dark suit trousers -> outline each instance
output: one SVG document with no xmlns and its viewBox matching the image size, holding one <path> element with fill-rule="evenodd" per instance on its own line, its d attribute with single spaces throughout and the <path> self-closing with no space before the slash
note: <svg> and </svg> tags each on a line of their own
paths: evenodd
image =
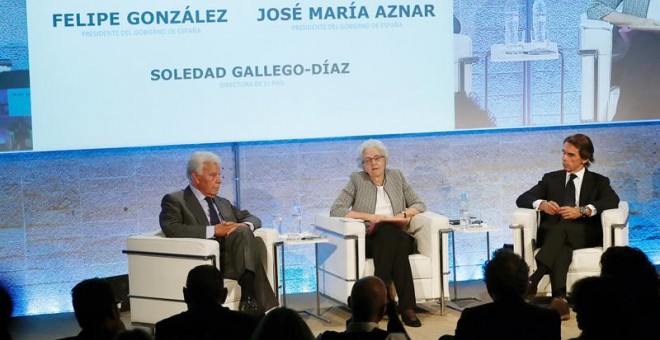
<svg viewBox="0 0 660 340">
<path fill-rule="evenodd" d="M 221 256 L 221 270 L 225 278 L 239 280 L 247 270 L 253 273 L 254 281 L 246 284 L 253 284 L 252 289 L 248 288 L 248 290 L 254 290 L 255 294 L 255 298 L 260 307 L 265 311 L 277 306 L 278 302 L 273 291 L 259 257 L 258 247 L 258 243 L 252 231 L 248 228 L 238 228 L 227 237 L 219 239 Z M 244 284 L 241 280 L 239 283 Z M 242 290 L 247 290 L 242 287 Z"/>
<path fill-rule="evenodd" d="M 372 234 L 366 237 L 366 257 L 373 258 L 375 270 L 374 275 L 380 278 L 387 284 L 393 282 L 398 296 L 399 311 L 403 311 L 415 307 L 416 301 L 412 276 L 412 272 L 408 256 L 413 252 L 413 244 L 414 239 L 408 234 L 395 225 L 387 223 L 381 223 L 376 228 Z"/>
<path fill-rule="evenodd" d="M 567 272 L 572 260 L 573 250 L 578 249 L 595 246 L 598 232 L 592 229 L 597 227 L 588 224 L 582 223 L 578 220 L 559 220 L 559 222 L 553 224 L 547 223 L 543 224 L 539 230 L 539 241 L 541 248 L 535 257 L 537 262 L 542 264 L 551 270 L 549 273 L 553 296 L 560 296 L 565 295 L 566 291 Z"/>
</svg>

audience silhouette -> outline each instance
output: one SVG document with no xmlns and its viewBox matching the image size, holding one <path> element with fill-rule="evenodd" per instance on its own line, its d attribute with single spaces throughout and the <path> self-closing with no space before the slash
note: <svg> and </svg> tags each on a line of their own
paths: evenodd
<svg viewBox="0 0 660 340">
<path fill-rule="evenodd" d="M 189 271 L 187 278 L 186 285 L 183 289 L 184 300 L 188 306 L 188 310 L 160 321 L 155 324 L 155 336 L 156 340 L 171 339 L 249 339 L 259 321 L 257 317 L 238 311 L 233 311 L 226 307 L 222 306 L 227 296 L 227 290 L 224 286 L 222 273 L 213 265 L 200 265 Z"/>
<path fill-rule="evenodd" d="M 99 278 L 85 279 L 72 288 L 72 302 L 75 316 L 82 331 L 76 336 L 65 338 L 66 340 L 83 339 L 92 339 L 97 340 L 114 339 L 114 337 L 125 330 L 125 326 L 121 320 L 118 306 L 118 302 L 112 289 L 108 282 Z"/>
<path fill-rule="evenodd" d="M 322 340 L 345 339 L 409 339 L 404 327 L 397 314 L 396 305 L 382 280 L 375 276 L 368 276 L 358 279 L 355 283 L 352 288 L 351 294 L 348 300 L 348 304 L 351 309 L 352 315 L 351 319 L 347 324 L 347 328 L 345 332 L 326 331 L 320 334 L 317 339 Z M 387 313 L 388 319 L 387 330 L 378 329 L 378 324 Z"/>
<path fill-rule="evenodd" d="M 11 336 L 9 332 L 9 328 L 12 314 L 13 310 L 13 305 L 11 297 L 5 288 L 0 282 L 0 339 L 6 339 L 11 340 Z"/>
<path fill-rule="evenodd" d="M 310 340 L 314 339 L 314 335 L 309 327 L 296 311 L 285 307 L 278 307 L 268 312 L 262 319 L 253 334 L 251 340 L 258 340 L 275 339 L 282 340 Z"/>
<path fill-rule="evenodd" d="M 572 295 L 578 328 L 582 331 L 580 336 L 573 339 L 578 340 L 601 339 L 631 339 L 633 318 L 631 312 L 634 308 L 634 303 L 631 296 L 616 279 L 606 276 L 600 277 L 589 277 L 578 280 L 572 287 Z"/>
<path fill-rule="evenodd" d="M 644 252 L 637 248 L 627 246 L 609 247 L 601 256 L 601 276 L 609 276 L 617 279 L 633 298 L 636 308 L 628 313 L 633 313 L 633 327 L 634 333 L 632 338 L 641 339 L 660 339 L 660 280 L 653 264 Z"/>
<path fill-rule="evenodd" d="M 561 339 L 561 322 L 559 314 L 555 310 L 539 307 L 528 303 L 523 299 L 527 290 L 529 267 L 522 258 L 508 249 L 498 249 L 494 254 L 492 259 L 486 262 L 484 269 L 484 278 L 488 292 L 494 302 L 464 309 L 458 321 L 455 336 L 445 335 L 439 339 Z"/>
<path fill-rule="evenodd" d="M 114 340 L 151 340 L 152 338 L 150 334 L 141 329 L 130 329 L 132 330 L 127 330 L 119 334 Z"/>
</svg>

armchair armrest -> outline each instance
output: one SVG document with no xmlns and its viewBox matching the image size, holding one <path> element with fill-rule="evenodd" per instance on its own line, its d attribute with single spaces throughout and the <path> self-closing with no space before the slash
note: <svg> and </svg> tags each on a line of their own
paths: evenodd
<svg viewBox="0 0 660 340">
<path fill-rule="evenodd" d="M 628 244 L 628 227 L 629 209 L 627 201 L 621 201 L 617 209 L 609 209 L 602 212 L 601 216 L 601 220 L 603 231 L 603 249 L 613 246 L 622 246 Z"/>
<path fill-rule="evenodd" d="M 160 231 L 129 236 L 126 242 L 126 249 L 122 252 L 128 255 L 129 289 L 131 299 L 172 301 L 183 304 L 181 289 L 185 282 L 188 271 L 193 267 L 202 264 L 212 264 L 220 269 L 219 252 L 219 242 L 212 240 L 193 238 L 168 238 Z M 144 312 L 150 316 L 154 313 Z M 135 314 L 143 315 L 142 311 Z"/>
<path fill-rule="evenodd" d="M 359 237 L 364 238 L 366 232 L 365 225 L 363 220 L 343 217 L 332 217 L 324 215 L 315 215 L 315 227 L 323 232 L 328 232 L 343 236 L 352 235 Z"/>
<path fill-rule="evenodd" d="M 533 241 L 536 237 L 538 213 L 534 209 L 520 208 L 516 208 L 512 215 L 512 223 L 510 227 L 513 231 L 514 245 L 514 252 L 523 257 L 527 263 L 535 263 L 533 260 L 533 247 L 534 243 Z"/>
<path fill-rule="evenodd" d="M 276 230 L 268 228 L 259 228 L 254 231 L 254 235 L 262 242 L 258 242 L 260 259 L 263 265 L 269 281 L 275 292 L 277 292 L 277 284 L 274 279 L 275 275 L 274 261 L 273 260 L 276 254 L 274 254 L 274 244 L 279 241 L 279 234 Z"/>
<path fill-rule="evenodd" d="M 127 240 L 127 249 L 122 251 L 128 255 L 135 254 L 156 254 L 161 256 L 178 257 L 205 258 L 212 259 L 216 266 L 219 264 L 219 246 L 217 241 L 213 240 L 194 238 L 167 238 L 162 231 L 157 231 L 152 233 L 142 234 L 130 236 Z"/>
<path fill-rule="evenodd" d="M 428 256 L 432 258 L 437 257 L 439 253 L 437 248 L 434 247 L 435 243 L 439 241 L 439 234 L 441 230 L 449 229 L 449 219 L 442 215 L 428 211 L 417 215 L 413 218 L 411 220 L 409 233 L 413 235 L 416 239 L 419 252 L 424 255 Z"/>
</svg>

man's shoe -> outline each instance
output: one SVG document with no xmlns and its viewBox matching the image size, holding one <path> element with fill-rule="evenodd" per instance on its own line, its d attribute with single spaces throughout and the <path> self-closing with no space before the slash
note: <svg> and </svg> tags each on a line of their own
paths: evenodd
<svg viewBox="0 0 660 340">
<path fill-rule="evenodd" d="M 240 301 L 239 306 L 239 310 L 242 312 L 256 316 L 260 316 L 262 314 L 258 305 L 255 299 L 249 296 L 243 300 Z"/>
<path fill-rule="evenodd" d="M 421 321 L 415 316 L 414 311 L 411 313 L 407 312 L 401 313 L 401 319 L 406 326 L 413 327 L 421 327 Z"/>
<path fill-rule="evenodd" d="M 553 298 L 550 304 L 550 308 L 556 310 L 559 314 L 562 321 L 565 321 L 570 319 L 570 312 L 568 303 L 566 299 L 562 297 L 556 297 L 554 298 Z"/>
</svg>

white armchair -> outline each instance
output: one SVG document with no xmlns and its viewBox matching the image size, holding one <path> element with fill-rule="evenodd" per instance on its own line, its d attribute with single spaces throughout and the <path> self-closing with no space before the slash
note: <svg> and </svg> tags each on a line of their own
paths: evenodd
<svg viewBox="0 0 660 340">
<path fill-rule="evenodd" d="M 186 310 L 182 289 L 185 284 L 188 272 L 194 267 L 204 264 L 210 264 L 220 268 L 219 253 L 220 255 L 219 243 L 214 240 L 191 238 L 168 238 L 160 231 L 130 236 L 127 240 L 127 249 L 123 251 L 128 257 L 129 295 L 131 310 L 131 323 L 141 325 L 152 326 L 158 321 Z M 254 231 L 255 236 L 259 239 L 260 256 L 270 283 L 274 290 L 276 286 L 273 280 L 273 245 L 278 239 L 278 232 L 272 229 L 261 228 Z M 236 280 L 224 279 L 225 285 L 228 290 L 228 297 L 224 305 L 232 309 L 238 309 L 241 293 L 241 289 Z"/>
<path fill-rule="evenodd" d="M 611 121 L 615 113 L 620 91 L 619 87 L 611 87 L 612 47 L 612 32 L 613 26 L 605 21 L 588 19 L 586 14 L 582 14 L 580 20 L 580 42 L 579 53 L 581 57 L 581 102 L 580 119 L 584 122 L 600 122 Z"/>
<path fill-rule="evenodd" d="M 603 252 L 611 246 L 623 246 L 628 245 L 628 205 L 626 201 L 621 201 L 618 208 L 602 211 L 601 218 L 603 233 L 603 246 L 574 250 L 572 262 L 569 268 L 567 279 L 567 286 L 569 292 L 574 282 L 582 278 L 590 276 L 598 276 L 600 272 L 600 259 Z M 511 228 L 513 232 L 514 244 L 514 252 L 522 256 L 530 268 L 530 274 L 536 270 L 536 263 L 534 256 L 538 250 L 534 248 L 538 223 L 538 213 L 533 209 L 517 208 L 513 213 Z M 551 293 L 551 288 L 547 274 L 538 285 L 538 293 Z"/>
<path fill-rule="evenodd" d="M 341 218 L 317 215 L 315 219 L 315 226 L 330 242 L 319 244 L 319 292 L 341 303 L 346 303 L 354 283 L 358 278 L 374 274 L 373 259 L 365 259 L 365 226 L 362 220 L 347 218 Z M 448 237 L 449 223 L 447 217 L 431 212 L 426 212 L 416 215 L 411 221 L 411 229 L 417 242 L 419 254 L 413 254 L 409 256 L 411 264 L 415 292 L 418 302 L 430 300 L 441 300 L 444 306 L 444 301 L 449 299 L 448 280 Z"/>
</svg>

